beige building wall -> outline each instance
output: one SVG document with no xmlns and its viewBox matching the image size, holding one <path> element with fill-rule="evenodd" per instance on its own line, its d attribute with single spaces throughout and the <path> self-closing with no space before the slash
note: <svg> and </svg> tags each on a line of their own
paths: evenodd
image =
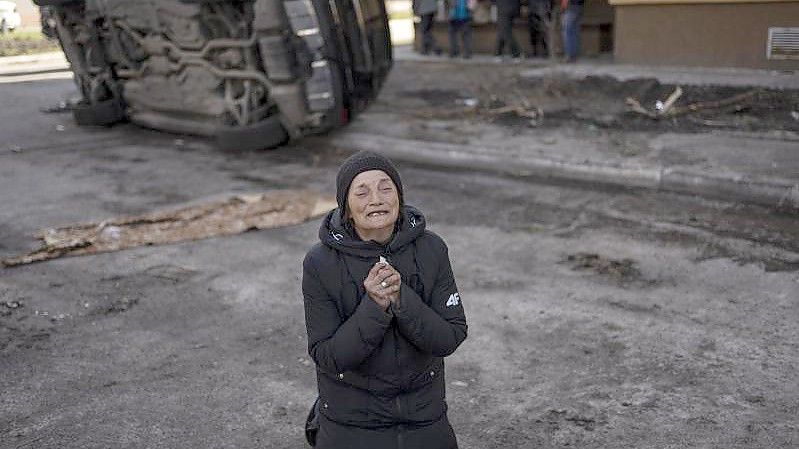
<svg viewBox="0 0 799 449">
<path fill-rule="evenodd" d="M 22 27 L 26 28 L 31 27 L 40 27 L 40 21 L 39 10 L 32 0 L 13 0 L 17 5 L 17 9 L 21 16 L 22 20 Z"/>
<path fill-rule="evenodd" d="M 738 2 L 734 0 L 697 2 L 692 0 L 673 1 L 653 0 L 610 0 L 616 11 L 614 46 L 614 54 L 616 62 L 657 65 L 754 68 L 784 70 L 799 70 L 799 60 L 767 60 L 768 27 L 799 27 L 799 1 L 768 1 Z"/>
</svg>

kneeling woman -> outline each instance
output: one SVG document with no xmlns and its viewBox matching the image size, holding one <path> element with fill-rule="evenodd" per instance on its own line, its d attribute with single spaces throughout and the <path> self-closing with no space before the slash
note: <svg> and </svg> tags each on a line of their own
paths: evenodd
<svg viewBox="0 0 799 449">
<path fill-rule="evenodd" d="M 337 208 L 324 219 L 319 233 L 320 241 L 305 256 L 302 284 L 310 355 L 316 364 L 319 394 L 319 427 L 316 445 L 319 449 L 457 449 L 456 439 L 447 417 L 443 357 L 451 355 L 466 337 L 467 327 L 464 312 L 453 276 L 446 245 L 440 237 L 425 229 L 425 219 L 419 211 L 403 203 L 403 189 L 398 172 L 386 158 L 371 152 L 359 152 L 343 163 L 337 177 Z"/>
</svg>

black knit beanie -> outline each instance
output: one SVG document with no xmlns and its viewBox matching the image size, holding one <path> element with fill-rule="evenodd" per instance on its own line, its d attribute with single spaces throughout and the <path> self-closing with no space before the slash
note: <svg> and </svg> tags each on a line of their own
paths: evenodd
<svg viewBox="0 0 799 449">
<path fill-rule="evenodd" d="M 403 190 L 401 180 L 398 172 L 391 162 L 385 157 L 377 153 L 370 151 L 360 151 L 344 161 L 340 168 L 336 178 L 337 188 L 337 201 L 341 216 L 344 217 L 346 209 L 346 201 L 350 186 L 354 178 L 360 173 L 371 170 L 380 170 L 386 173 L 394 183 L 397 189 L 400 207 L 404 204 L 403 199 Z"/>
</svg>

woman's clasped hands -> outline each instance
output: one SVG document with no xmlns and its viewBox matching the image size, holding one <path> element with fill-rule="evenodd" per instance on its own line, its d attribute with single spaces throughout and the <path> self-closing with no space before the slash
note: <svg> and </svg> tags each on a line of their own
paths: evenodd
<svg viewBox="0 0 799 449">
<path fill-rule="evenodd" d="M 377 262 L 370 270 L 364 282 L 364 286 L 369 297 L 379 305 L 383 310 L 387 310 L 390 305 L 399 301 L 399 297 L 401 278 L 400 273 L 390 265 L 384 262 Z"/>
</svg>

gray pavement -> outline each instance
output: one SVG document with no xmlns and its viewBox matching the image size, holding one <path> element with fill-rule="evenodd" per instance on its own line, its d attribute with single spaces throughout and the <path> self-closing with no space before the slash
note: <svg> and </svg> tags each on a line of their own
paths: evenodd
<svg viewBox="0 0 799 449">
<path fill-rule="evenodd" d="M 793 449 L 798 441 L 796 372 L 799 361 L 796 296 L 799 279 L 799 234 L 794 217 L 754 206 L 731 207 L 728 203 L 659 192 L 549 185 L 469 171 L 434 170 L 399 162 L 407 201 L 424 211 L 430 228 L 446 239 L 469 321 L 470 337 L 446 363 L 449 415 L 463 449 L 592 448 L 671 448 Z M 213 239 L 72 258 L 0 270 L 0 448 L 105 449 L 109 447 L 279 449 L 304 448 L 302 424 L 316 394 L 313 364 L 307 355 L 300 282 L 302 257 L 317 238 L 318 222 Z M 181 138 L 128 125 L 100 129 L 77 127 L 68 114 L 38 112 L 75 92 L 74 82 L 59 80 L 0 85 L 0 98 L 17 106 L 0 109 L 0 199 L 0 257 L 27 252 L 38 245 L 30 234 L 37 229 L 170 208 L 223 194 L 297 187 L 332 193 L 337 166 L 348 154 L 309 139 L 272 151 L 222 152 L 201 139 Z M 504 135 L 507 145 L 557 145 L 571 161 L 590 151 L 601 155 L 600 134 L 551 130 L 526 136 L 472 124 L 479 143 Z M 386 105 L 409 66 L 401 64 L 378 102 L 347 131 L 403 137 Z M 425 125 L 440 135 L 442 123 L 427 121 Z"/>
<path fill-rule="evenodd" d="M 514 175 L 668 191 L 789 209 L 799 208 L 799 141 L 776 139 L 755 135 L 700 134 L 696 135 L 667 134 L 655 139 L 652 153 L 635 156 L 615 156 L 602 152 L 588 143 L 583 145 L 563 136 L 562 141 L 541 139 L 532 141 L 510 138 L 505 142 L 492 145 L 433 142 L 401 137 L 393 133 L 377 134 L 363 130 L 376 128 L 372 117 L 364 117 L 362 121 L 329 137 L 329 141 L 340 147 L 356 149 L 377 149 L 395 159 L 462 169 L 501 172 Z"/>
</svg>

